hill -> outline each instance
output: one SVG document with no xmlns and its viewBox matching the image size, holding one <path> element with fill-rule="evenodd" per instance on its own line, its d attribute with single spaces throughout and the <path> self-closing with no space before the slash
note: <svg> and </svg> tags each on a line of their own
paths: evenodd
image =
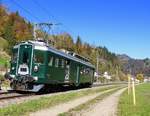
<svg viewBox="0 0 150 116">
<path fill-rule="evenodd" d="M 127 55 L 125 54 L 121 54 L 123 55 L 117 55 L 118 59 L 122 62 L 127 62 L 132 59 L 133 58 L 131 58 Z"/>
<path fill-rule="evenodd" d="M 122 55 L 117 55 L 118 58 L 121 64 L 121 67 L 123 68 L 121 68 L 124 73 L 126 73 L 130 72 L 134 75 L 142 73 L 143 74 L 145 74 L 145 76 L 149 76 L 150 74 L 150 59 L 146 58 L 147 59 L 135 59 L 128 56 L 124 54 Z"/>
<path fill-rule="evenodd" d="M 0 5 L 0 37 L 6 40 L 7 40 L 8 44 L 9 45 L 7 50 L 11 50 L 10 49 L 14 44 L 15 46 L 15 43 L 26 40 L 31 39 L 33 38 L 32 34 L 33 30 L 32 24 L 24 19 L 24 18 L 20 16 L 18 12 L 8 12 L 4 6 Z"/>
</svg>

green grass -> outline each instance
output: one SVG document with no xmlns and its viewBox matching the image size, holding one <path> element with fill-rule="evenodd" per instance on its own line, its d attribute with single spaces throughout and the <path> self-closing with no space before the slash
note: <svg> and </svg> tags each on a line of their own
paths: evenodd
<svg viewBox="0 0 150 116">
<path fill-rule="evenodd" d="M 31 112 L 33 112 L 37 111 L 41 109 L 48 108 L 58 104 L 73 100 L 74 99 L 84 96 L 91 94 L 98 93 L 96 92 L 101 92 L 112 88 L 119 87 L 117 86 L 113 86 L 109 87 L 93 89 L 90 89 L 78 91 L 66 93 L 58 95 L 48 97 L 44 97 L 34 100 L 30 100 L 30 101 L 19 104 L 9 106 L 5 108 L 1 108 L 0 111 L 0 116 L 16 116 L 27 115 Z"/>
<path fill-rule="evenodd" d="M 10 57 L 6 52 L 2 51 L 0 51 L 0 67 L 6 67 L 6 65 L 9 66 L 9 63 Z"/>
<path fill-rule="evenodd" d="M 91 100 L 89 100 L 89 101 L 74 108 L 69 110 L 68 112 L 62 113 L 58 115 L 60 116 L 73 116 L 75 114 L 79 114 L 79 113 L 88 109 L 93 105 L 102 100 L 113 93 L 122 88 L 119 88 L 121 87 L 113 89 L 111 91 L 104 93 Z"/>
<path fill-rule="evenodd" d="M 0 54 L 0 65 L 1 67 L 5 67 L 6 65 L 9 66 L 9 62 L 10 58 L 7 58 L 9 57 L 2 55 L 4 54 Z"/>
<path fill-rule="evenodd" d="M 6 59 L 5 59 L 1 57 L 0 58 L 0 65 L 2 66 L 6 65 L 4 64 L 7 63 Z"/>
<path fill-rule="evenodd" d="M 119 102 L 118 111 L 118 116 L 150 116 L 150 83 L 147 83 L 143 84 L 136 86 L 136 106 L 133 105 L 132 94 L 128 95 L 126 90 L 125 92 L 124 92 L 121 97 Z"/>
</svg>

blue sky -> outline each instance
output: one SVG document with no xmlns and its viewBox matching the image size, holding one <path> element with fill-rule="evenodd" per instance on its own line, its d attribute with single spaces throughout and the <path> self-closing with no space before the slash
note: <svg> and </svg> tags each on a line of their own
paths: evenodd
<svg viewBox="0 0 150 116">
<path fill-rule="evenodd" d="M 32 22 L 45 22 L 50 21 L 63 24 L 61 26 L 57 27 L 58 31 L 62 30 L 70 32 L 74 38 L 79 34 L 82 40 L 91 44 L 105 46 L 111 51 L 116 53 L 123 54 L 125 53 L 134 58 L 143 58 L 150 57 L 150 0 L 3 0 L 2 2 L 6 5 L 9 11 L 14 11 L 18 10 L 20 14 L 28 20 Z M 31 13 L 27 13 L 28 10 Z M 17 1 L 17 6 L 16 4 Z"/>
</svg>

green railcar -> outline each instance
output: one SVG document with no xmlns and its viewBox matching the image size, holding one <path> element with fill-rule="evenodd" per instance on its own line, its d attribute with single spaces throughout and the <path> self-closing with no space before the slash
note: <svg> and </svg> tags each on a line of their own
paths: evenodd
<svg viewBox="0 0 150 116">
<path fill-rule="evenodd" d="M 5 77 L 11 80 L 11 85 L 12 89 L 16 90 L 27 91 L 33 91 L 37 92 L 38 91 L 46 85 L 71 85 L 78 86 L 82 84 L 90 85 L 93 83 L 94 77 L 94 66 L 88 61 L 84 58 L 79 56 L 80 55 L 75 55 L 67 53 L 65 53 L 54 48 L 46 45 L 44 42 L 36 41 L 26 41 L 28 42 L 23 42 L 13 47 L 12 53 L 13 53 L 11 61 L 11 65 L 10 72 L 5 75 Z"/>
</svg>

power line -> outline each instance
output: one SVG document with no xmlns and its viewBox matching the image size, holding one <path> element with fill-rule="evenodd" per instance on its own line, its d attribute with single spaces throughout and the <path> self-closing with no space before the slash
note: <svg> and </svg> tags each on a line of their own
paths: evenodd
<svg viewBox="0 0 150 116">
<path fill-rule="evenodd" d="M 0 0 L 0 7 L 2 4 L 2 0 Z"/>
<path fill-rule="evenodd" d="M 54 18 L 54 21 L 55 19 L 57 23 L 58 22 L 60 21 L 58 20 L 57 19 L 51 12 L 48 11 L 50 10 L 46 10 L 48 9 L 44 7 L 36 0 L 37 1 L 33 0 L 31 1 L 35 3 L 33 4 L 35 4 L 42 9 L 44 13 L 49 15 Z M 62 23 L 60 24 L 64 26 L 64 28 L 65 28 L 71 33 L 74 35 L 76 35 L 70 28 Z"/>
<path fill-rule="evenodd" d="M 36 0 L 32 0 L 33 3 L 37 5 L 36 6 L 40 7 L 46 15 L 47 15 L 47 14 L 51 16 L 55 19 L 56 19 L 46 8 L 41 5 L 40 4 L 37 0 L 35 1 Z M 49 17 L 49 16 L 48 15 L 48 17 Z"/>
<path fill-rule="evenodd" d="M 51 12 L 49 12 L 49 10 L 41 5 L 38 1 L 32 0 L 32 2 L 46 14 L 49 18 L 50 19 L 54 20 L 56 22 L 58 22 L 52 26 L 54 27 L 56 25 L 61 25 L 63 24 L 59 22 Z M 52 33 L 54 28 L 52 29 L 51 27 L 51 31 Z M 50 23 L 51 23 L 51 22 L 50 21 Z"/>
<path fill-rule="evenodd" d="M 29 11 L 23 7 L 18 3 L 14 0 L 9 0 L 12 2 L 17 6 L 21 8 L 23 10 L 30 15 L 35 19 L 39 21 L 42 21 L 36 16 L 35 16 Z"/>
<path fill-rule="evenodd" d="M 35 19 L 39 21 L 40 23 L 41 21 L 38 17 L 34 15 L 28 10 L 23 7 L 18 3 L 14 0 L 10 0 L 10 2 L 12 2 L 17 6 L 23 10 Z M 39 2 L 32 0 L 35 4 L 41 8 L 44 13 L 49 15 L 53 17 L 54 19 L 54 20 L 58 21 L 54 16 L 53 14 L 49 12 L 46 8 L 41 6 Z M 71 32 L 73 35 L 77 35 L 75 34 L 74 33 L 70 28 L 65 25 L 61 23 L 61 25 L 63 25 L 65 29 L 66 27 L 67 31 L 68 29 L 70 33 Z"/>
</svg>

